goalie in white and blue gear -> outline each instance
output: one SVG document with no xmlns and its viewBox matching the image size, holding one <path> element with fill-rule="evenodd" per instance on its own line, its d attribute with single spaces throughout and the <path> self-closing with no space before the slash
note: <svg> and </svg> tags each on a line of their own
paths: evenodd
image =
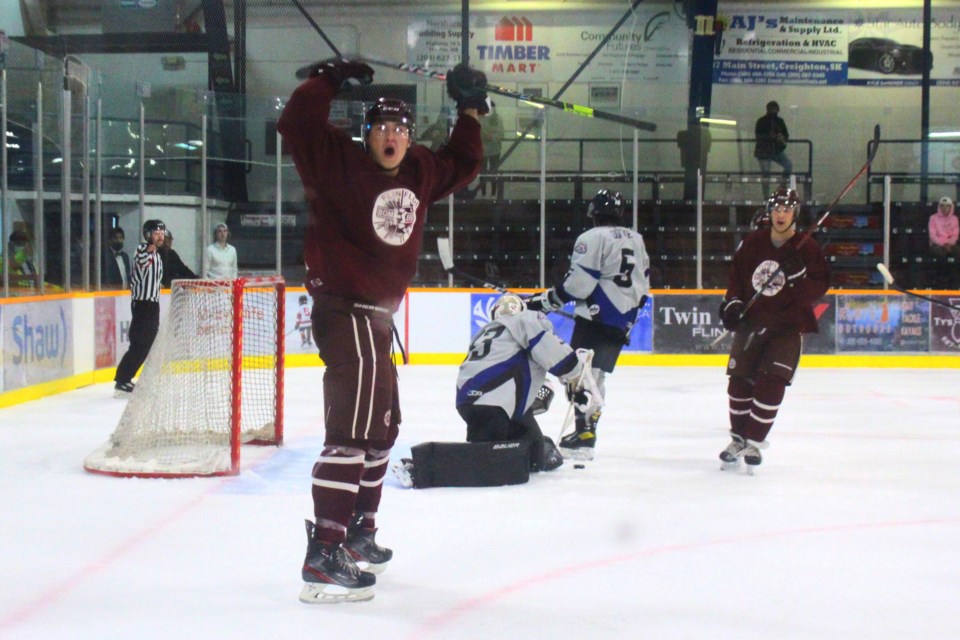
<svg viewBox="0 0 960 640">
<path fill-rule="evenodd" d="M 467 426 L 467 443 L 423 443 L 412 448 L 413 460 L 408 462 L 408 471 L 413 470 L 412 485 L 418 488 L 442 486 L 493 486 L 526 482 L 530 471 L 550 471 L 560 466 L 563 460 L 552 441 L 544 436 L 534 416 L 542 408 L 537 398 L 548 372 L 570 387 L 585 388 L 584 395 L 588 403 L 600 399 L 588 370 L 581 363 L 590 357 L 588 351 L 577 353 L 554 333 L 553 326 L 543 314 L 526 310 L 523 300 L 517 294 L 507 293 L 502 296 L 492 308 L 490 321 L 472 338 L 467 356 L 460 367 L 457 383 L 456 407 Z"/>
<path fill-rule="evenodd" d="M 601 395 L 604 391 L 604 375 L 613 371 L 623 346 L 629 342 L 629 334 L 648 297 L 650 263 L 641 234 L 620 225 L 625 204 L 621 194 L 604 189 L 599 191 L 590 202 L 587 211 L 595 226 L 583 233 L 576 239 L 571 257 L 571 265 L 562 283 L 535 296 L 528 301 L 528 307 L 547 312 L 560 309 L 566 302 L 576 301 L 575 314 L 576 318 L 570 346 L 594 350 L 593 374 Z M 592 459 L 600 411 L 589 413 L 577 408 L 576 413 L 576 432 L 561 438 L 560 447 L 565 455 L 580 459 Z M 579 400 L 575 403 L 582 406 L 587 404 Z"/>
</svg>

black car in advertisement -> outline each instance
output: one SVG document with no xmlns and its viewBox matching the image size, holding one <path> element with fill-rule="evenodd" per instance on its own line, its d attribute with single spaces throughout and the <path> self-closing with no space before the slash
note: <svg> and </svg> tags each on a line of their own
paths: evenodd
<svg viewBox="0 0 960 640">
<path fill-rule="evenodd" d="M 848 56 L 848 63 L 850 68 L 858 69 L 886 74 L 921 74 L 924 69 L 924 59 L 926 56 L 926 69 L 932 69 L 932 54 L 928 53 L 925 57 L 923 48 L 913 45 L 906 45 L 887 38 L 866 37 L 855 39 L 849 43 Z"/>
</svg>

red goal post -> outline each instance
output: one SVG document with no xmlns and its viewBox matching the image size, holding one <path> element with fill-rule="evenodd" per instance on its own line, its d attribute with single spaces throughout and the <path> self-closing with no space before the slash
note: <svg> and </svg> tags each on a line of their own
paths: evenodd
<svg viewBox="0 0 960 640">
<path fill-rule="evenodd" d="M 234 280 L 175 280 L 171 290 L 170 305 L 153 346 L 118 425 L 108 442 L 88 456 L 83 465 L 87 471 L 114 476 L 158 478 L 235 475 L 240 471 L 241 444 L 281 445 L 283 437 L 284 318 L 285 280 L 280 276 L 238 278 Z"/>
</svg>

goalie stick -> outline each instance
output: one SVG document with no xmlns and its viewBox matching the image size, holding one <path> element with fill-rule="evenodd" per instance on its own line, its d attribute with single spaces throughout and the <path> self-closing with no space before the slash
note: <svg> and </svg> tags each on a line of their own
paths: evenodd
<svg viewBox="0 0 960 640">
<path fill-rule="evenodd" d="M 796 246 L 797 251 L 809 240 L 813 233 L 820 228 L 832 212 L 834 208 L 868 170 L 876 155 L 880 141 L 880 124 L 875 124 L 873 138 L 868 145 L 868 156 L 864 165 L 830 204 L 811 228 L 804 232 Z M 765 280 L 745 306 L 739 317 L 738 322 L 742 321 L 748 311 L 772 282 L 776 278 L 783 273 L 783 266 L 779 265 Z M 726 328 L 709 346 L 714 347 L 730 333 Z"/>
<path fill-rule="evenodd" d="M 897 284 L 888 268 L 883 263 L 879 263 L 875 266 L 889 285 L 896 290 L 904 294 L 928 301 L 932 303 L 945 307 L 952 310 L 960 310 L 960 306 L 956 306 L 937 299 L 909 291 L 901 287 Z"/>
</svg>

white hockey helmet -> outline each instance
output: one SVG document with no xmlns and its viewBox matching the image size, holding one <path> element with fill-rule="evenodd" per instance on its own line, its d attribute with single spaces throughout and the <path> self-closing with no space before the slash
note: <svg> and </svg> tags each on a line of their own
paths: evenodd
<svg viewBox="0 0 960 640">
<path fill-rule="evenodd" d="M 516 315 L 524 311 L 526 307 L 524 300 L 517 294 L 508 292 L 502 295 L 493 306 L 491 310 L 491 319 L 495 320 L 501 316 L 509 316 Z"/>
</svg>

